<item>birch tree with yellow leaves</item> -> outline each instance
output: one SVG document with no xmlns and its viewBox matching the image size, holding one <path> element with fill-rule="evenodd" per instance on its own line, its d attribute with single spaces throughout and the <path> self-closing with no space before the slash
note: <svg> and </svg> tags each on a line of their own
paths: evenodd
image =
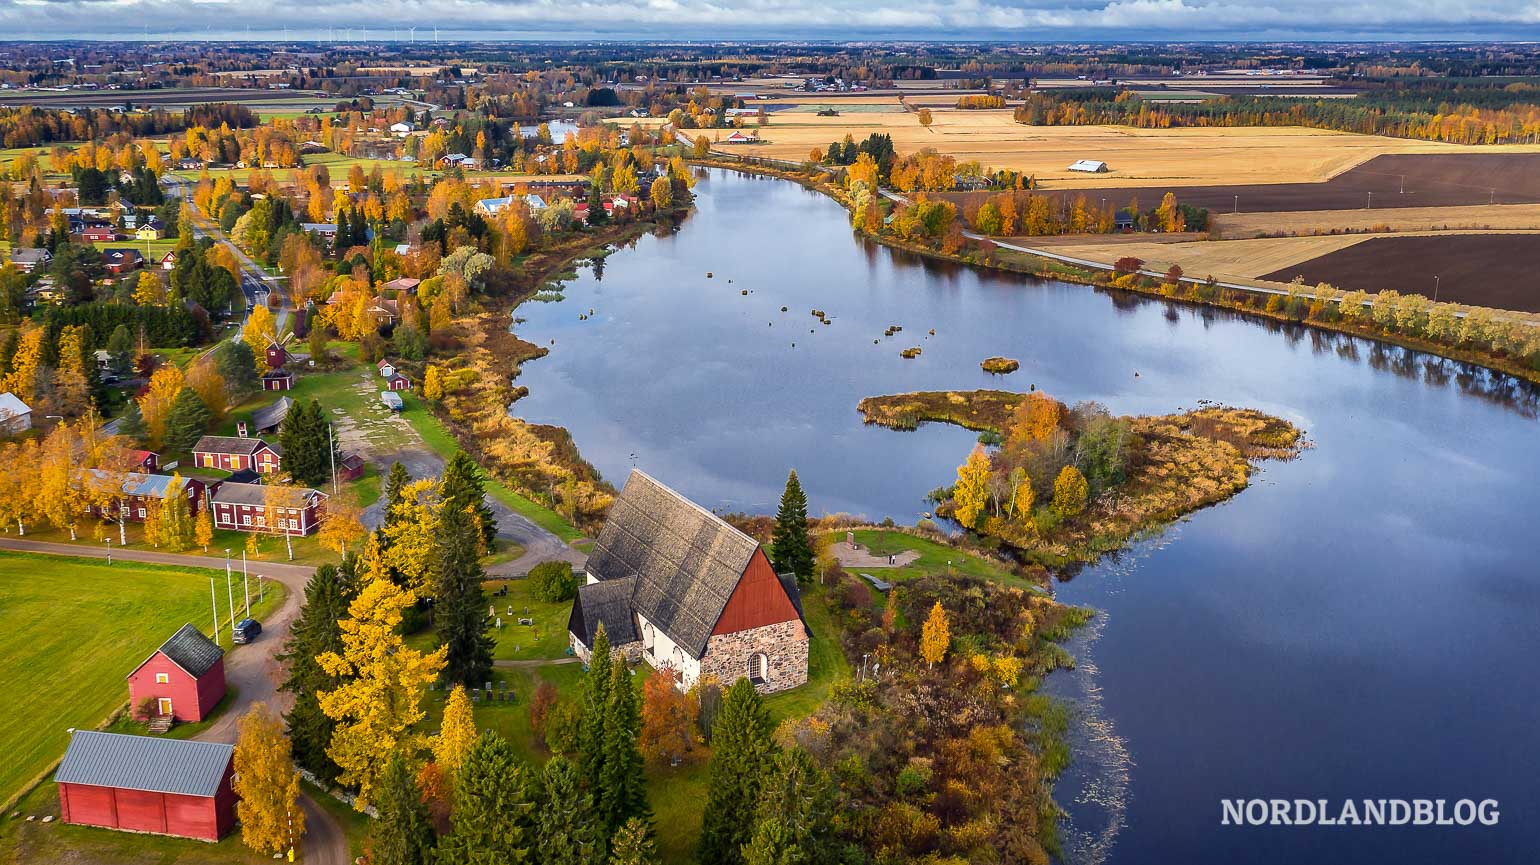
<svg viewBox="0 0 1540 865">
<path fill-rule="evenodd" d="M 325 652 L 316 659 L 324 671 L 344 681 L 337 689 L 317 694 L 322 713 L 339 722 L 326 753 L 341 770 L 338 780 L 359 790 L 354 807 L 362 812 L 369 804 L 377 781 L 392 752 L 412 753 L 421 749 L 424 737 L 413 729 L 426 716 L 421 704 L 426 687 L 438 678 L 446 662 L 444 646 L 427 655 L 407 646 L 398 630 L 404 610 L 416 602 L 416 595 L 385 579 L 373 579 L 349 606 L 349 618 L 339 621 L 343 652 Z"/>
<path fill-rule="evenodd" d="M 147 392 L 138 401 L 146 433 L 146 443 L 152 450 L 160 447 L 166 431 L 166 422 L 176 398 L 185 386 L 185 380 L 182 371 L 173 364 L 162 364 L 152 375 Z"/>
<path fill-rule="evenodd" d="M 293 763 L 291 742 L 285 732 L 282 719 L 264 703 L 258 701 L 238 722 L 238 738 L 234 751 L 234 789 L 239 798 L 237 808 L 243 844 L 258 853 L 275 855 L 292 848 L 296 839 L 303 836 L 305 825 L 304 814 L 298 803 L 300 776 Z"/>
</svg>

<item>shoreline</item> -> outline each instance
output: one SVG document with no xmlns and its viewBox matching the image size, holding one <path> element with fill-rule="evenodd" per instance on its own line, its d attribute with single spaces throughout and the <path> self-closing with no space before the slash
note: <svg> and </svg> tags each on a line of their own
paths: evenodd
<svg viewBox="0 0 1540 865">
<path fill-rule="evenodd" d="M 949 254 L 922 244 L 908 242 L 886 234 L 872 234 L 853 226 L 852 233 L 885 246 L 927 258 L 961 265 L 1083 285 L 1105 292 L 1123 292 L 1153 299 L 1171 301 L 1194 307 L 1220 309 L 1274 323 L 1301 326 L 1378 342 L 1474 365 L 1540 386 L 1540 371 L 1520 359 L 1450 346 L 1429 340 L 1384 331 L 1380 329 L 1299 316 L 1267 308 L 1267 299 L 1285 297 L 1256 288 L 1226 285 L 1215 299 L 1207 300 L 1185 292 L 1164 292 L 1162 283 L 1147 285 L 1143 278 L 1127 280 L 1127 284 L 1116 285 L 1108 278 L 1115 268 L 1110 263 L 1102 270 L 1093 270 L 1007 247 L 1003 251 L 1025 260 L 1020 266 L 999 257 L 1001 249 L 997 244 L 994 253 L 981 262 L 971 255 Z M 691 165 L 737 171 L 787 180 L 828 196 L 849 211 L 849 197 L 832 184 L 789 169 L 759 163 L 713 158 L 688 160 Z M 1522 315 L 1513 311 L 1466 306 L 1500 316 Z M 1187 276 L 1188 288 L 1195 292 L 1202 281 Z M 1225 294 L 1245 299 L 1224 302 Z M 1261 301 L 1264 306 L 1253 305 L 1252 300 Z M 994 245 L 992 237 L 983 239 Z"/>
</svg>

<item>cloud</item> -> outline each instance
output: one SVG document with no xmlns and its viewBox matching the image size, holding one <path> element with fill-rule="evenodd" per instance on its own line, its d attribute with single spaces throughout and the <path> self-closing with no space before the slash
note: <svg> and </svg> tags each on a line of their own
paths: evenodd
<svg viewBox="0 0 1540 865">
<path fill-rule="evenodd" d="M 784 37 L 834 38 L 893 37 L 968 39 L 1174 38 L 1178 39 L 1531 38 L 1540 30 L 1540 4 L 1527 0 L 1374 0 L 1368 3 L 1345 3 L 1340 0 L 915 0 L 493 0 L 277 0 L 258 4 L 217 0 L 0 0 L 0 24 L 12 39 L 86 37 L 124 38 L 209 36 L 273 38 L 287 26 L 294 38 L 320 38 L 331 28 L 368 28 L 377 39 L 395 27 L 441 28 L 445 38 L 478 39 L 549 37 L 723 38 Z"/>
</svg>

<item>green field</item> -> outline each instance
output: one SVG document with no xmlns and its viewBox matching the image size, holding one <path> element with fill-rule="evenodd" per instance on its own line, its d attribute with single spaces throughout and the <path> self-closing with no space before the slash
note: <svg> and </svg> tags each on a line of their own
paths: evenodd
<svg viewBox="0 0 1540 865">
<path fill-rule="evenodd" d="M 95 728 L 127 700 L 126 675 L 185 622 L 207 627 L 211 616 L 208 582 L 211 571 L 95 560 L 0 552 L 0 661 L 7 670 L 7 690 L 22 697 L 0 721 L 0 738 L 12 756 L 0 766 L 0 795 L 9 798 L 49 767 L 65 750 L 68 728 Z M 274 584 L 267 590 L 267 602 L 255 610 L 258 619 L 281 603 L 282 587 Z M 222 642 L 228 647 L 228 628 L 220 630 Z M 224 591 L 219 591 L 220 609 L 225 609 Z"/>
</svg>

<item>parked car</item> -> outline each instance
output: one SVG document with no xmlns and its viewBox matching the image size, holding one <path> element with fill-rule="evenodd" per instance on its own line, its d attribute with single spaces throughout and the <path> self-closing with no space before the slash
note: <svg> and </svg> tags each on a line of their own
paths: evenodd
<svg viewBox="0 0 1540 865">
<path fill-rule="evenodd" d="M 253 618 L 247 618 L 240 621 L 235 627 L 232 639 L 234 644 L 246 644 L 252 642 L 262 631 L 261 624 Z"/>
</svg>

